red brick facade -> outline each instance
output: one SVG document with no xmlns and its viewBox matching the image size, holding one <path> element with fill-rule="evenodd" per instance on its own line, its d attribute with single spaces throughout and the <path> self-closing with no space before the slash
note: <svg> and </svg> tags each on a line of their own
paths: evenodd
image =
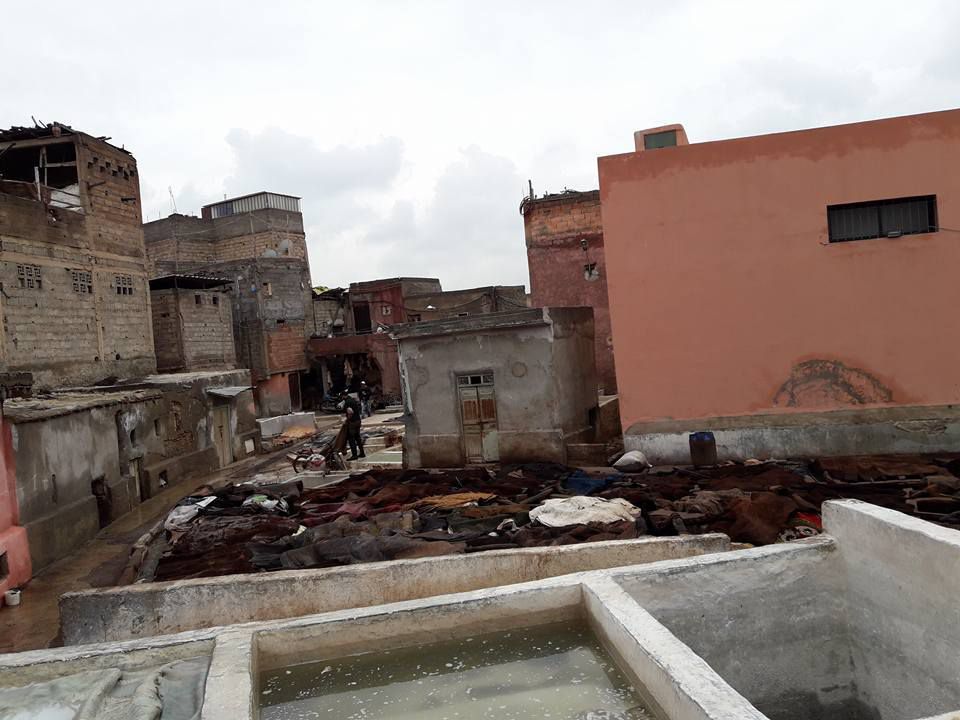
<svg viewBox="0 0 960 720">
<path fill-rule="evenodd" d="M 592 307 L 594 311 L 596 365 L 602 392 L 609 395 L 617 391 L 607 290 L 607 280 L 599 192 L 570 192 L 525 201 L 523 207 L 532 307 Z"/>
</svg>

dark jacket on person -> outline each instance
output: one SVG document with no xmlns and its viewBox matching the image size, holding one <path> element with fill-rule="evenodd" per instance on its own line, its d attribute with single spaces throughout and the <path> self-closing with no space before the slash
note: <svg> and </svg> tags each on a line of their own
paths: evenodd
<svg viewBox="0 0 960 720">
<path fill-rule="evenodd" d="M 349 397 L 345 400 L 344 409 L 345 417 L 347 409 L 352 409 L 353 413 L 352 416 L 347 417 L 347 422 L 350 424 L 354 424 L 359 425 L 361 422 L 361 410 L 359 402 L 351 397 Z"/>
</svg>

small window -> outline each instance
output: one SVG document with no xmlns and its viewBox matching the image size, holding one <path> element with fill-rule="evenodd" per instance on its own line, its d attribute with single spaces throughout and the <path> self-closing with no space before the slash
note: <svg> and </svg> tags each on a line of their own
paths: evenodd
<svg viewBox="0 0 960 720">
<path fill-rule="evenodd" d="M 598 268 L 596 263 L 590 263 L 584 265 L 584 278 L 589 281 L 593 281 L 598 280 L 600 276 Z"/>
<path fill-rule="evenodd" d="M 409 322 L 420 322 L 422 318 L 420 314 L 410 314 L 409 317 Z"/>
<path fill-rule="evenodd" d="M 92 294 L 92 273 L 85 271 L 71 271 L 72 287 L 73 291 L 82 294 Z"/>
<path fill-rule="evenodd" d="M 19 287 L 29 289 L 42 289 L 41 268 L 35 265 L 25 265 L 17 264 L 17 275 Z"/>
<path fill-rule="evenodd" d="M 272 297 L 273 293 L 272 292 L 272 284 L 269 282 L 264 282 L 263 285 L 264 292 L 268 297 Z"/>
<path fill-rule="evenodd" d="M 667 147 L 672 147 L 677 145 L 677 139 L 676 130 L 668 130 L 644 135 L 644 149 L 649 150 Z"/>
<path fill-rule="evenodd" d="M 154 418 L 154 426 L 155 434 L 158 438 L 162 438 L 163 434 L 162 429 L 162 424 L 160 418 Z"/>
<path fill-rule="evenodd" d="M 202 303 L 202 296 L 199 294 L 195 294 L 195 304 L 197 305 L 201 305 Z"/>
<path fill-rule="evenodd" d="M 465 386 L 492 385 L 494 381 L 494 377 L 492 373 L 458 376 L 457 381 L 458 385 Z"/>
<path fill-rule="evenodd" d="M 840 242 L 887 237 L 894 238 L 904 235 L 930 233 L 938 231 L 936 196 L 921 196 L 907 198 L 828 206 L 828 229 L 830 242 Z"/>
<path fill-rule="evenodd" d="M 133 295 L 133 278 L 129 275 L 117 275 L 113 277 L 117 295 Z"/>
<path fill-rule="evenodd" d="M 277 326 L 281 326 L 285 325 L 285 319 L 278 319 L 276 320 L 276 324 Z"/>
<path fill-rule="evenodd" d="M 215 295 L 211 298 L 212 303 L 215 307 L 219 305 L 219 297 Z"/>
<path fill-rule="evenodd" d="M 390 316 L 392 312 L 392 307 L 388 305 L 382 305 L 381 308 L 381 312 L 383 316 Z"/>
<path fill-rule="evenodd" d="M 457 317 L 465 317 L 469 316 L 469 313 L 467 312 L 458 312 L 457 315 Z"/>
</svg>

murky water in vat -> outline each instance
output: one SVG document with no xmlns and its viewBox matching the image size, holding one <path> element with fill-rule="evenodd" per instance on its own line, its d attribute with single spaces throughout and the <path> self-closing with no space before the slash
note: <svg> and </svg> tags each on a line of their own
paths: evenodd
<svg viewBox="0 0 960 720">
<path fill-rule="evenodd" d="M 553 720 L 652 720 L 628 682 L 587 627 L 576 623 L 562 623 L 478 636 L 469 639 L 421 645 L 416 647 L 294 666 L 261 674 L 259 693 L 262 720 L 404 720 L 466 720 L 484 718 L 511 720 L 546 718 Z"/>
</svg>

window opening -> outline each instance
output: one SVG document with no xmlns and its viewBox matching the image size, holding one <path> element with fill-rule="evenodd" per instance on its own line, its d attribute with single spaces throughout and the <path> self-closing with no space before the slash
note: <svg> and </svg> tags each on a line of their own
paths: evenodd
<svg viewBox="0 0 960 720">
<path fill-rule="evenodd" d="M 41 267 L 34 265 L 25 265 L 17 264 L 17 274 L 19 287 L 30 289 L 42 289 Z"/>
<path fill-rule="evenodd" d="M 936 196 L 932 195 L 828 206 L 828 231 L 830 243 L 887 237 L 893 238 L 905 235 L 936 232 L 938 228 Z"/>
<path fill-rule="evenodd" d="M 651 133 L 644 136 L 644 149 L 649 150 L 675 146 L 677 145 L 677 137 L 676 130 L 668 130 L 666 131 Z"/>
<path fill-rule="evenodd" d="M 596 263 L 590 263 L 584 265 L 584 278 L 589 281 L 593 281 L 598 280 L 600 276 L 598 268 Z"/>
<path fill-rule="evenodd" d="M 92 294 L 92 273 L 85 271 L 76 271 L 71 271 L 72 288 L 74 292 L 85 294 Z"/>
<path fill-rule="evenodd" d="M 114 277 L 116 292 L 119 295 L 133 295 L 133 278 L 129 275 L 117 275 Z"/>
</svg>

